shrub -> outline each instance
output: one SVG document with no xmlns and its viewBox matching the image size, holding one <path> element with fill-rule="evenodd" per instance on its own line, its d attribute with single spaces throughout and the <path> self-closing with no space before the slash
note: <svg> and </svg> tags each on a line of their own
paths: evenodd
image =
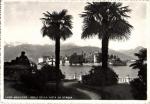
<svg viewBox="0 0 150 104">
<path fill-rule="evenodd" d="M 135 99 L 141 99 L 143 100 L 147 98 L 147 50 L 148 49 L 144 48 L 142 49 L 137 53 L 135 53 L 135 56 L 139 57 L 138 58 L 135 62 L 130 65 L 133 69 L 137 69 L 139 70 L 138 72 L 138 76 L 140 76 L 136 79 L 130 82 L 132 89 L 133 97 L 134 95 Z"/>
<path fill-rule="evenodd" d="M 58 71 L 54 68 L 56 67 L 51 66 L 46 64 L 46 65 L 43 66 L 40 71 L 36 71 L 36 73 L 34 73 L 34 74 L 30 72 L 22 74 L 21 77 L 21 82 L 23 82 L 25 86 L 30 88 L 37 89 L 43 89 L 45 86 L 46 82 L 51 81 L 56 81 L 57 75 L 59 79 L 63 79 L 64 77 L 64 76 L 61 72 L 61 70 Z"/>
<path fill-rule="evenodd" d="M 37 74 L 27 73 L 23 73 L 25 74 L 21 75 L 21 82 L 23 82 L 24 86 L 29 88 L 32 89 L 30 88 L 34 89 L 38 89 L 42 90 L 46 82 L 46 80 L 45 76 L 40 76 L 39 72 L 35 73 Z"/>
<path fill-rule="evenodd" d="M 142 81 L 138 78 L 134 79 L 134 80 L 130 82 L 132 89 L 131 91 L 135 99 L 145 100 L 147 97 L 146 89 L 147 89 L 146 85 L 142 82 L 144 81 Z"/>
<path fill-rule="evenodd" d="M 82 76 L 83 82 L 85 84 L 97 86 L 110 85 L 112 85 L 117 84 L 118 80 L 118 77 L 116 73 L 110 68 L 106 69 L 108 70 L 103 70 L 101 66 L 93 66 L 92 70 L 91 68 L 90 74 Z"/>
<path fill-rule="evenodd" d="M 46 65 L 43 66 L 40 71 L 41 75 L 46 77 L 47 81 L 54 81 L 58 78 L 59 79 L 64 79 L 64 75 L 62 74 L 61 70 L 56 70 L 54 66 L 51 66 L 46 64 Z"/>
</svg>

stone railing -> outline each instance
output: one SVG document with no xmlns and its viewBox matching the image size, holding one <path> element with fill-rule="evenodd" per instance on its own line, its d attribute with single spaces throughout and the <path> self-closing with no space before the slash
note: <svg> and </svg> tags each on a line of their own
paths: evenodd
<svg viewBox="0 0 150 104">
<path fill-rule="evenodd" d="M 134 79 L 136 78 L 132 77 L 126 76 L 128 77 L 119 77 L 118 79 L 118 83 L 128 83 Z M 66 78 L 64 79 L 72 80 L 77 79 L 75 80 L 82 81 L 82 75 L 78 75 L 72 74 L 70 75 L 66 75 Z"/>
<path fill-rule="evenodd" d="M 123 78 L 120 77 L 118 80 L 118 83 L 128 83 L 134 79 L 136 78 L 127 77 Z"/>
</svg>

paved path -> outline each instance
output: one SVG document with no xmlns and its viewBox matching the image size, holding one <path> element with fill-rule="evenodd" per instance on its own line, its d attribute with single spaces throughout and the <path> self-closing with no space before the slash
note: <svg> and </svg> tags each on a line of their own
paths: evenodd
<svg viewBox="0 0 150 104">
<path fill-rule="evenodd" d="M 88 96 L 88 99 L 97 100 L 102 99 L 100 98 L 102 97 L 97 94 L 91 91 L 81 88 L 76 87 L 73 85 L 79 83 L 77 82 L 62 82 L 63 86 L 67 88 L 72 88 L 77 90 L 79 94 L 82 93 L 80 94 L 84 94 Z M 13 83 L 5 81 L 5 90 L 4 90 L 6 98 L 8 96 L 15 96 L 13 95 L 18 96 L 22 97 L 20 96 L 25 96 L 27 95 L 23 93 L 19 91 L 18 91 L 15 89 L 11 87 Z"/>
<path fill-rule="evenodd" d="M 78 89 L 78 91 L 87 95 L 93 100 L 100 100 L 101 98 L 102 97 L 97 94 L 91 91 L 79 88 L 74 87 L 73 84 L 77 83 L 79 82 L 64 82 L 63 85 L 65 87 L 72 88 L 76 88 L 77 91 Z"/>
<path fill-rule="evenodd" d="M 4 85 L 5 83 L 4 87 L 5 85 L 4 90 L 4 96 L 6 97 L 11 96 L 9 97 L 17 96 L 21 96 L 19 97 L 26 96 L 26 94 L 25 94 L 20 91 L 18 91 L 14 88 L 12 88 L 12 85 L 15 83 L 11 82 L 5 81 Z"/>
</svg>

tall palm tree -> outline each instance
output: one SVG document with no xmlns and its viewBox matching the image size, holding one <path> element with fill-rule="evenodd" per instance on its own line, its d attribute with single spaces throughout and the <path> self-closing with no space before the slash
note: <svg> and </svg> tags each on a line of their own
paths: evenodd
<svg viewBox="0 0 150 104">
<path fill-rule="evenodd" d="M 92 3 L 88 3 L 86 7 L 85 5 L 85 12 L 82 13 L 81 16 L 82 17 L 84 18 L 83 23 L 84 23 L 83 28 L 82 37 L 83 39 L 91 37 L 97 35 L 99 39 L 102 39 L 102 68 L 105 69 L 108 67 L 108 49 L 109 41 L 110 39 L 115 40 L 125 40 L 129 38 L 130 33 L 132 26 L 124 19 L 131 17 L 126 14 L 131 11 L 128 7 L 129 6 L 122 6 L 122 3 L 110 2 L 94 2 Z"/>
<path fill-rule="evenodd" d="M 59 78 L 59 72 L 60 68 L 59 70 L 60 58 L 60 39 L 66 40 L 68 38 L 72 35 L 71 28 L 72 30 L 72 20 L 71 22 L 72 16 L 67 14 L 67 10 L 63 9 L 62 11 L 58 12 L 55 11 L 51 13 L 47 11 L 46 13 L 42 13 L 44 14 L 44 18 L 41 18 L 42 22 L 43 22 L 43 26 L 41 30 L 43 35 L 43 36 L 47 36 L 51 39 L 55 41 L 55 65 L 57 72 L 56 77 L 57 75 L 57 80 L 61 80 Z"/>
</svg>

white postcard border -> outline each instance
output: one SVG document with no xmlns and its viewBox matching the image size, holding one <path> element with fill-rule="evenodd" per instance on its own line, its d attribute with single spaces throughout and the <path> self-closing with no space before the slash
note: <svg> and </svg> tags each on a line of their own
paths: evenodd
<svg viewBox="0 0 150 104">
<path fill-rule="evenodd" d="M 34 100 L 30 99 L 22 100 L 18 100 L 14 99 L 14 100 L 9 99 L 5 99 L 3 98 L 4 94 L 4 80 L 3 82 L 4 75 L 2 74 L 3 72 L 4 50 L 4 36 L 3 38 L 4 30 L 5 30 L 3 24 L 4 26 L 4 2 L 12 2 L 16 1 L 23 2 L 29 1 L 48 2 L 84 2 L 99 1 L 103 1 L 118 2 L 116 1 L 123 2 L 143 2 L 147 3 L 148 8 L 147 8 L 147 33 L 150 33 L 150 27 L 149 23 L 150 19 L 150 12 L 149 13 L 148 11 L 150 11 L 150 2 L 149 0 L 43 0 L 45 1 L 39 0 L 21 0 L 23 1 L 15 0 L 2 0 L 1 3 L 1 61 L 0 66 L 1 64 L 0 77 L 0 103 L 9 104 L 109 104 L 107 103 L 116 104 L 146 104 L 150 104 L 150 80 L 150 65 L 148 64 L 147 73 L 148 85 L 147 89 L 148 95 L 147 100 Z M 150 40 L 150 35 L 148 36 L 147 37 L 147 44 L 148 52 L 146 53 L 150 53 L 149 47 L 150 49 L 150 43 L 149 38 Z M 150 63 L 150 54 L 148 54 L 147 61 L 148 59 L 147 63 L 149 63 Z"/>
</svg>

